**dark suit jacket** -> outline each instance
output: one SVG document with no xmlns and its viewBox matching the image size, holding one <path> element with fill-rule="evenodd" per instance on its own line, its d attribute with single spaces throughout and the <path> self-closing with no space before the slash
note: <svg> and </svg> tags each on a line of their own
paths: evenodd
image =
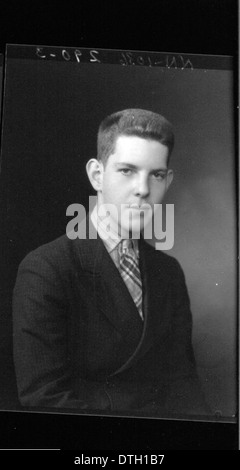
<svg viewBox="0 0 240 470">
<path fill-rule="evenodd" d="M 163 252 L 158 251 L 140 239 L 140 265 L 143 281 L 144 323 L 141 319 L 131 296 L 101 239 L 71 240 L 65 235 L 50 243 L 44 245 L 27 255 L 20 265 L 13 297 L 14 358 L 20 404 L 27 406 L 69 408 L 84 412 L 99 410 L 109 412 L 137 412 L 159 416 L 174 413 L 201 414 L 207 412 L 197 376 L 191 341 L 192 318 L 189 306 L 189 299 L 182 270 L 178 262 Z"/>
</svg>

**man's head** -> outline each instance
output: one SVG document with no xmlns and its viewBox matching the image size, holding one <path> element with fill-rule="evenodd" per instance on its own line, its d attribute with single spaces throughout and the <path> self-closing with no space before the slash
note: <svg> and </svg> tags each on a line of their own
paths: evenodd
<svg viewBox="0 0 240 470">
<path fill-rule="evenodd" d="M 104 119 L 99 128 L 98 137 L 98 152 L 97 159 L 91 159 L 87 164 L 87 173 L 93 187 L 97 192 L 99 206 L 112 204 L 116 209 L 116 213 L 111 214 L 118 231 L 133 232 L 143 228 L 151 220 L 154 210 L 154 206 L 161 203 L 173 177 L 172 170 L 168 169 L 169 157 L 174 145 L 174 138 L 171 124 L 162 116 L 154 112 L 138 109 L 128 109 L 113 114 Z"/>
<path fill-rule="evenodd" d="M 97 141 L 97 159 L 106 165 L 109 156 L 114 152 L 117 139 L 121 136 L 137 136 L 145 139 L 158 141 L 168 148 L 168 161 L 174 145 L 174 136 L 171 124 L 161 115 L 148 110 L 138 109 L 127 109 L 112 114 L 104 119 L 101 123 L 99 127 Z"/>
</svg>

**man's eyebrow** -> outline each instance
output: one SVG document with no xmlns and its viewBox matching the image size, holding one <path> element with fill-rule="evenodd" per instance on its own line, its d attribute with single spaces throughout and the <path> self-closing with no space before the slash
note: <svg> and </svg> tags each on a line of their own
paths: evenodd
<svg viewBox="0 0 240 470">
<path fill-rule="evenodd" d="M 127 167 L 131 169 L 135 169 L 139 168 L 135 165 L 130 163 L 124 162 L 119 162 L 121 163 L 116 163 L 116 166 L 119 167 Z"/>
<path fill-rule="evenodd" d="M 155 169 L 151 170 L 151 173 L 160 172 L 167 173 L 168 172 L 168 168 L 157 168 L 159 169 Z"/>
<path fill-rule="evenodd" d="M 126 167 L 130 169 L 138 169 L 139 167 L 133 164 L 125 162 L 119 162 L 121 163 L 116 163 L 116 167 Z M 152 168 L 151 173 L 163 171 L 161 172 L 167 172 L 168 170 L 168 169 L 164 167 L 165 168 L 159 168 L 153 169 Z"/>
</svg>

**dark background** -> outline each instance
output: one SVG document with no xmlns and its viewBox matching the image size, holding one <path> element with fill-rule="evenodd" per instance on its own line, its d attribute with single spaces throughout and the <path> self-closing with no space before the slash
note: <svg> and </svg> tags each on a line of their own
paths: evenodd
<svg viewBox="0 0 240 470">
<path fill-rule="evenodd" d="M 0 34 L 1 52 L 4 52 L 6 43 L 55 45 L 98 48 L 111 48 L 165 51 L 175 51 L 181 53 L 204 53 L 237 56 L 237 4 L 233 1 L 194 1 L 176 2 L 160 1 L 140 2 L 130 2 L 113 5 L 109 2 L 101 2 L 97 5 L 90 2 L 80 2 L 74 7 L 60 5 L 56 2 L 52 2 L 51 7 L 43 5 L 36 7 L 29 3 L 27 8 L 8 1 L 8 9 L 4 11 Z M 90 449 L 108 448 L 117 449 L 127 448 L 129 441 L 128 432 L 132 437 L 130 441 L 131 447 L 149 449 L 159 446 L 167 449 L 190 448 L 197 449 L 236 448 L 236 425 L 216 424 L 200 424 L 195 428 L 196 423 L 184 423 L 150 422 L 146 420 L 127 421 L 97 418 L 90 418 L 92 426 L 86 425 L 86 418 L 51 416 L 28 416 L 15 413 L 11 414 L 1 413 L 3 429 L 1 439 L 8 448 L 20 443 L 22 447 L 35 446 L 70 446 L 74 444 L 75 448 L 81 446 Z M 18 250 L 13 249 L 11 262 L 15 265 L 17 261 L 17 256 L 22 257 Z M 84 436 L 76 437 L 76 431 L 81 424 L 80 419 L 84 425 Z M 198 431 L 191 440 L 186 439 L 186 432 L 192 433 L 194 429 Z M 28 193 L 29 201 L 37 195 Z M 52 211 L 59 210 L 54 205 L 50 207 Z M 47 221 L 51 226 L 51 212 Z M 16 181 L 16 195 L 18 190 L 19 181 Z M 55 172 L 52 185 L 58 176 Z M 93 427 L 97 430 L 97 434 L 92 432 Z M 33 240 L 31 232 L 28 240 Z M 41 202 L 44 206 L 44 194 Z M 68 428 L 68 437 L 64 431 Z M 185 437 L 181 434 L 184 428 Z M 8 391 L 9 384 L 5 384 Z M 71 433 L 74 437 L 68 438 Z M 37 170 L 35 175 L 37 183 Z"/>
<path fill-rule="evenodd" d="M 233 111 L 233 70 L 199 69 L 167 69 L 163 67 L 123 66 L 117 61 L 116 65 L 60 60 L 47 60 L 36 57 L 35 48 L 30 48 L 33 59 L 19 59 L 27 48 L 14 47 L 16 58 L 9 45 L 6 66 L 2 139 L 2 185 L 4 192 L 6 238 L 4 243 L 5 263 L 1 265 L 3 277 L 1 302 L 2 306 L 1 350 L 2 368 L 2 408 L 13 407 L 11 391 L 6 385 L 10 375 L 12 351 L 11 340 L 11 307 L 12 291 L 19 263 L 29 251 L 64 234 L 67 226 L 66 209 L 70 204 L 79 203 L 88 208 L 88 195 L 93 194 L 84 168 L 88 159 L 96 156 L 96 138 L 98 125 L 105 116 L 120 109 L 132 107 L 151 109 L 166 116 L 174 125 L 176 143 L 170 165 L 175 174 L 174 181 L 167 195 L 166 201 L 175 205 L 175 243 L 170 252 L 180 261 L 185 273 L 192 306 L 194 331 L 193 344 L 206 397 L 214 413 L 232 419 L 236 414 L 236 258 L 236 190 Z M 40 55 L 49 57 L 54 49 L 45 47 Z M 198 65 L 197 58 L 192 57 L 193 67 Z M 61 48 L 53 51 L 61 58 Z M 68 55 L 74 57 L 73 51 L 69 49 Z M 211 64 L 214 68 L 214 58 Z"/>
<path fill-rule="evenodd" d="M 122 0 L 118 2 L 109 0 L 81 0 L 70 3 L 54 0 L 47 2 L 42 1 L 38 3 L 29 1 L 25 1 L 3 0 L 1 4 L 1 16 L 0 43 L 3 53 L 5 43 L 20 44 L 37 44 L 67 46 L 80 46 L 84 47 L 166 51 L 186 53 L 197 53 L 231 55 L 236 53 L 238 45 L 237 23 L 238 17 L 238 0 L 151 0 L 147 2 L 142 0 Z"/>
</svg>

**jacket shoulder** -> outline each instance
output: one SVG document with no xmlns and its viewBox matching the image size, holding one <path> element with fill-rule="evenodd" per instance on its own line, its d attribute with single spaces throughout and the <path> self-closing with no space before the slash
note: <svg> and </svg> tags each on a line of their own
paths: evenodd
<svg viewBox="0 0 240 470">
<path fill-rule="evenodd" d="M 32 266 L 48 266 L 54 269 L 70 266 L 71 264 L 71 260 L 74 259 L 76 250 L 76 244 L 74 240 L 70 240 L 65 234 L 56 239 L 40 246 L 33 250 L 28 253 L 21 262 L 19 268 L 27 267 Z"/>
<path fill-rule="evenodd" d="M 183 270 L 179 261 L 173 256 L 163 251 L 155 249 L 156 248 L 145 241 L 144 240 L 142 245 L 145 255 L 149 258 L 149 263 L 163 273 L 168 278 L 173 282 L 181 279 L 181 280 L 185 282 L 185 276 Z"/>
<path fill-rule="evenodd" d="M 150 256 L 156 259 L 157 262 L 159 262 L 163 263 L 170 268 L 177 269 L 181 269 L 181 266 L 178 260 L 173 256 L 169 254 L 164 251 L 156 249 L 153 245 L 151 245 L 145 241 L 142 241 L 145 252 Z"/>
</svg>

